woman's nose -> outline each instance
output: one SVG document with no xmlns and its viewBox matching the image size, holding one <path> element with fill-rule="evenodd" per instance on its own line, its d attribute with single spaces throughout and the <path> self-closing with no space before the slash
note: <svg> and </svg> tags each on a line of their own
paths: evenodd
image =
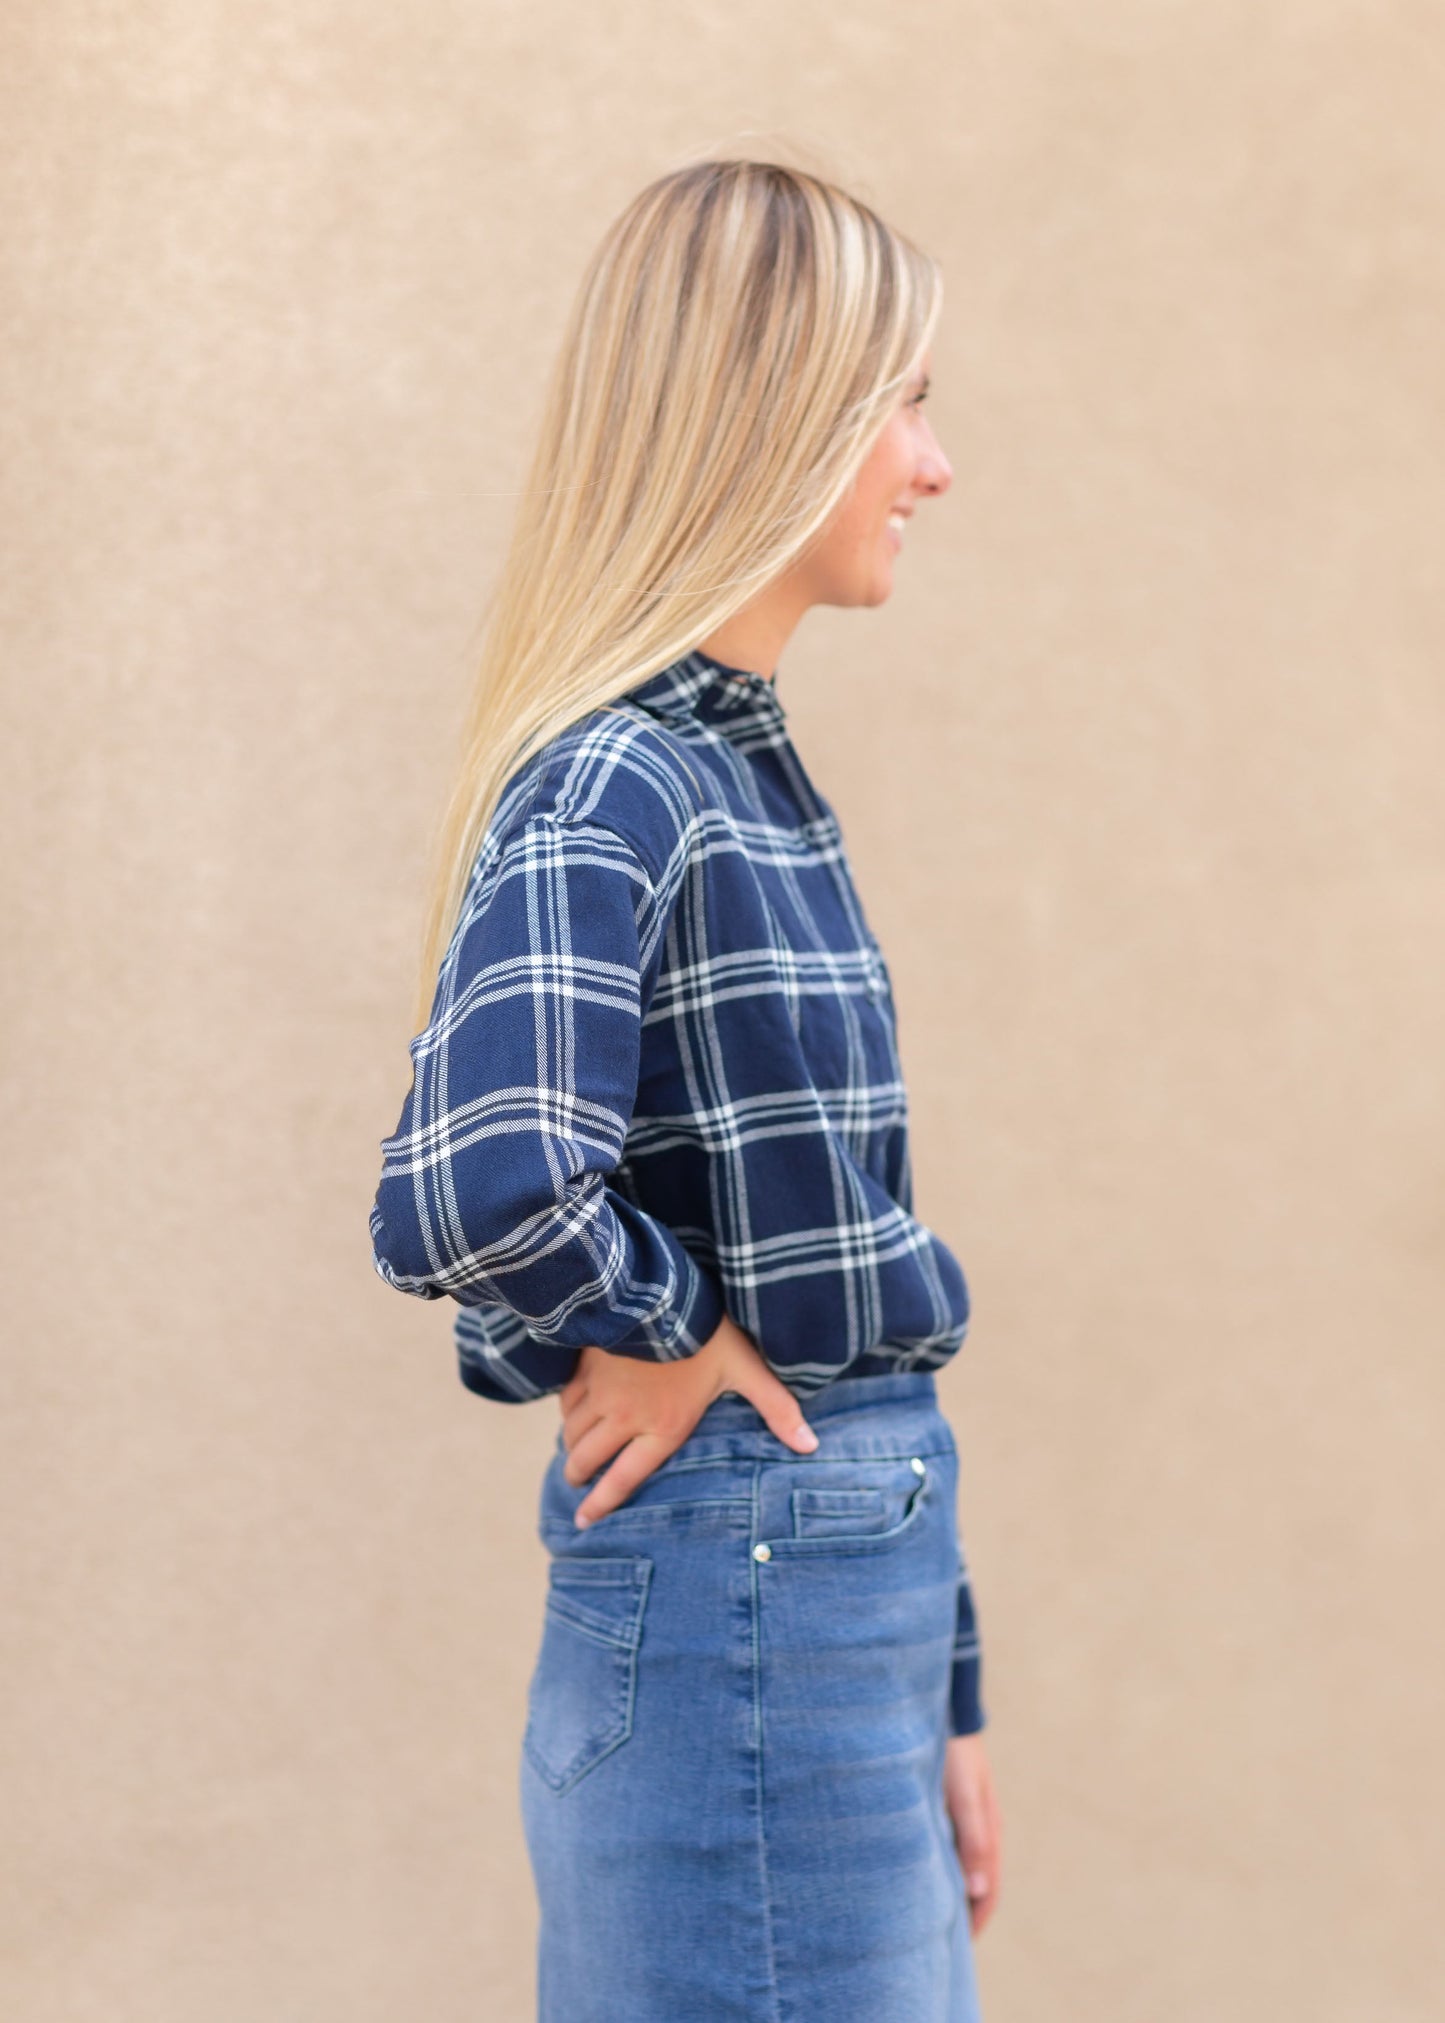
<svg viewBox="0 0 1445 2023">
<path fill-rule="evenodd" d="M 933 495 L 940 495 L 947 490 L 952 481 L 952 468 L 930 426 L 916 479 L 921 491 Z"/>
</svg>

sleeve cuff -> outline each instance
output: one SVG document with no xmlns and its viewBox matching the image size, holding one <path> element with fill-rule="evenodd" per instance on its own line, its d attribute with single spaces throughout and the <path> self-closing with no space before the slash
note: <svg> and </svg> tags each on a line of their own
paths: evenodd
<svg viewBox="0 0 1445 2023">
<path fill-rule="evenodd" d="M 666 1224 L 656 1223 L 656 1230 L 673 1264 L 674 1284 L 665 1303 L 648 1318 L 625 1334 L 599 1344 L 609 1352 L 653 1360 L 680 1360 L 698 1352 L 712 1336 L 727 1312 L 722 1287 L 711 1272 L 703 1268 Z"/>
<path fill-rule="evenodd" d="M 987 1725 L 986 1712 L 982 1704 L 980 1692 L 979 1660 L 975 1657 L 955 1662 L 951 1681 L 949 1711 L 949 1734 L 961 1735 L 979 1732 Z"/>
<path fill-rule="evenodd" d="M 974 1599 L 967 1566 L 961 1557 L 957 1584 L 956 1617 L 949 1705 L 949 1731 L 953 1736 L 978 1732 L 986 1725 L 986 1713 L 981 1701 L 981 1647 Z"/>
</svg>

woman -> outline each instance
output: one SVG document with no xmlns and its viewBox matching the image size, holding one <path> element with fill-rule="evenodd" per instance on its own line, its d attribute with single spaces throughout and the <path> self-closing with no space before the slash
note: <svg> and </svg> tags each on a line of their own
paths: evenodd
<svg viewBox="0 0 1445 2023">
<path fill-rule="evenodd" d="M 416 1007 L 412 1087 L 384 1155 L 371 1228 L 377 1270 L 404 1293 L 453 1299 L 462 1382 L 494 1401 L 557 1397 L 563 1420 L 539 1504 L 550 1579 L 521 1757 L 521 1806 L 540 1904 L 539 2015 L 549 2023 L 668 2023 L 825 2016 L 833 2023 L 974 2023 L 973 1945 L 998 1891 L 998 1816 L 985 1753 L 974 1606 L 954 1515 L 958 1457 L 933 1378 L 964 1340 L 970 1301 L 958 1261 L 912 1214 L 906 1107 L 889 973 L 859 903 L 836 820 L 792 747 L 775 679 L 781 648 L 812 605 L 875 606 L 888 597 L 904 522 L 952 476 L 922 409 L 941 287 L 934 265 L 864 205 L 816 177 L 769 163 L 708 160 L 655 181 L 618 218 L 592 259 L 568 328 L 490 623 L 457 787 L 446 818 Z"/>
</svg>

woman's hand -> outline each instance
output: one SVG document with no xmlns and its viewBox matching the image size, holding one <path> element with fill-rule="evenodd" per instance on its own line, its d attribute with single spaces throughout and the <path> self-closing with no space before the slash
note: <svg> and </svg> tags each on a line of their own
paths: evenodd
<svg viewBox="0 0 1445 2023">
<path fill-rule="evenodd" d="M 563 1414 L 563 1439 L 568 1455 L 563 1477 L 574 1486 L 587 1481 L 610 1457 L 617 1457 L 580 1505 L 575 1517 L 579 1528 L 617 1508 L 660 1463 L 684 1442 L 710 1403 L 728 1389 L 739 1393 L 755 1405 L 771 1432 L 798 1452 L 812 1452 L 818 1443 L 794 1396 L 768 1368 L 749 1336 L 726 1315 L 706 1344 L 692 1355 L 666 1364 L 614 1354 L 592 1345 L 583 1349 L 574 1375 L 557 1395 Z"/>
<path fill-rule="evenodd" d="M 945 1746 L 944 1794 L 965 1883 L 973 1935 L 980 1934 L 997 1904 L 1000 1868 L 1000 1819 L 992 1775 L 982 1732 L 949 1737 Z"/>
</svg>

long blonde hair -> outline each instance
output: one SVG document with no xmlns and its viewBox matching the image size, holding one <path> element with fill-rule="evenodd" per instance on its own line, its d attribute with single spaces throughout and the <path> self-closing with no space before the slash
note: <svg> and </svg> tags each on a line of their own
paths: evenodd
<svg viewBox="0 0 1445 2023">
<path fill-rule="evenodd" d="M 549 386 L 536 451 L 487 618 L 455 787 L 442 818 L 426 915 L 413 1025 L 421 1030 L 486 830 L 510 775 L 558 733 L 685 655 L 802 553 L 845 494 L 932 335 L 942 298 L 937 265 L 863 203 L 816 175 L 768 161 L 703 160 L 661 177 L 641 192 L 608 230 L 586 270 Z"/>
</svg>

